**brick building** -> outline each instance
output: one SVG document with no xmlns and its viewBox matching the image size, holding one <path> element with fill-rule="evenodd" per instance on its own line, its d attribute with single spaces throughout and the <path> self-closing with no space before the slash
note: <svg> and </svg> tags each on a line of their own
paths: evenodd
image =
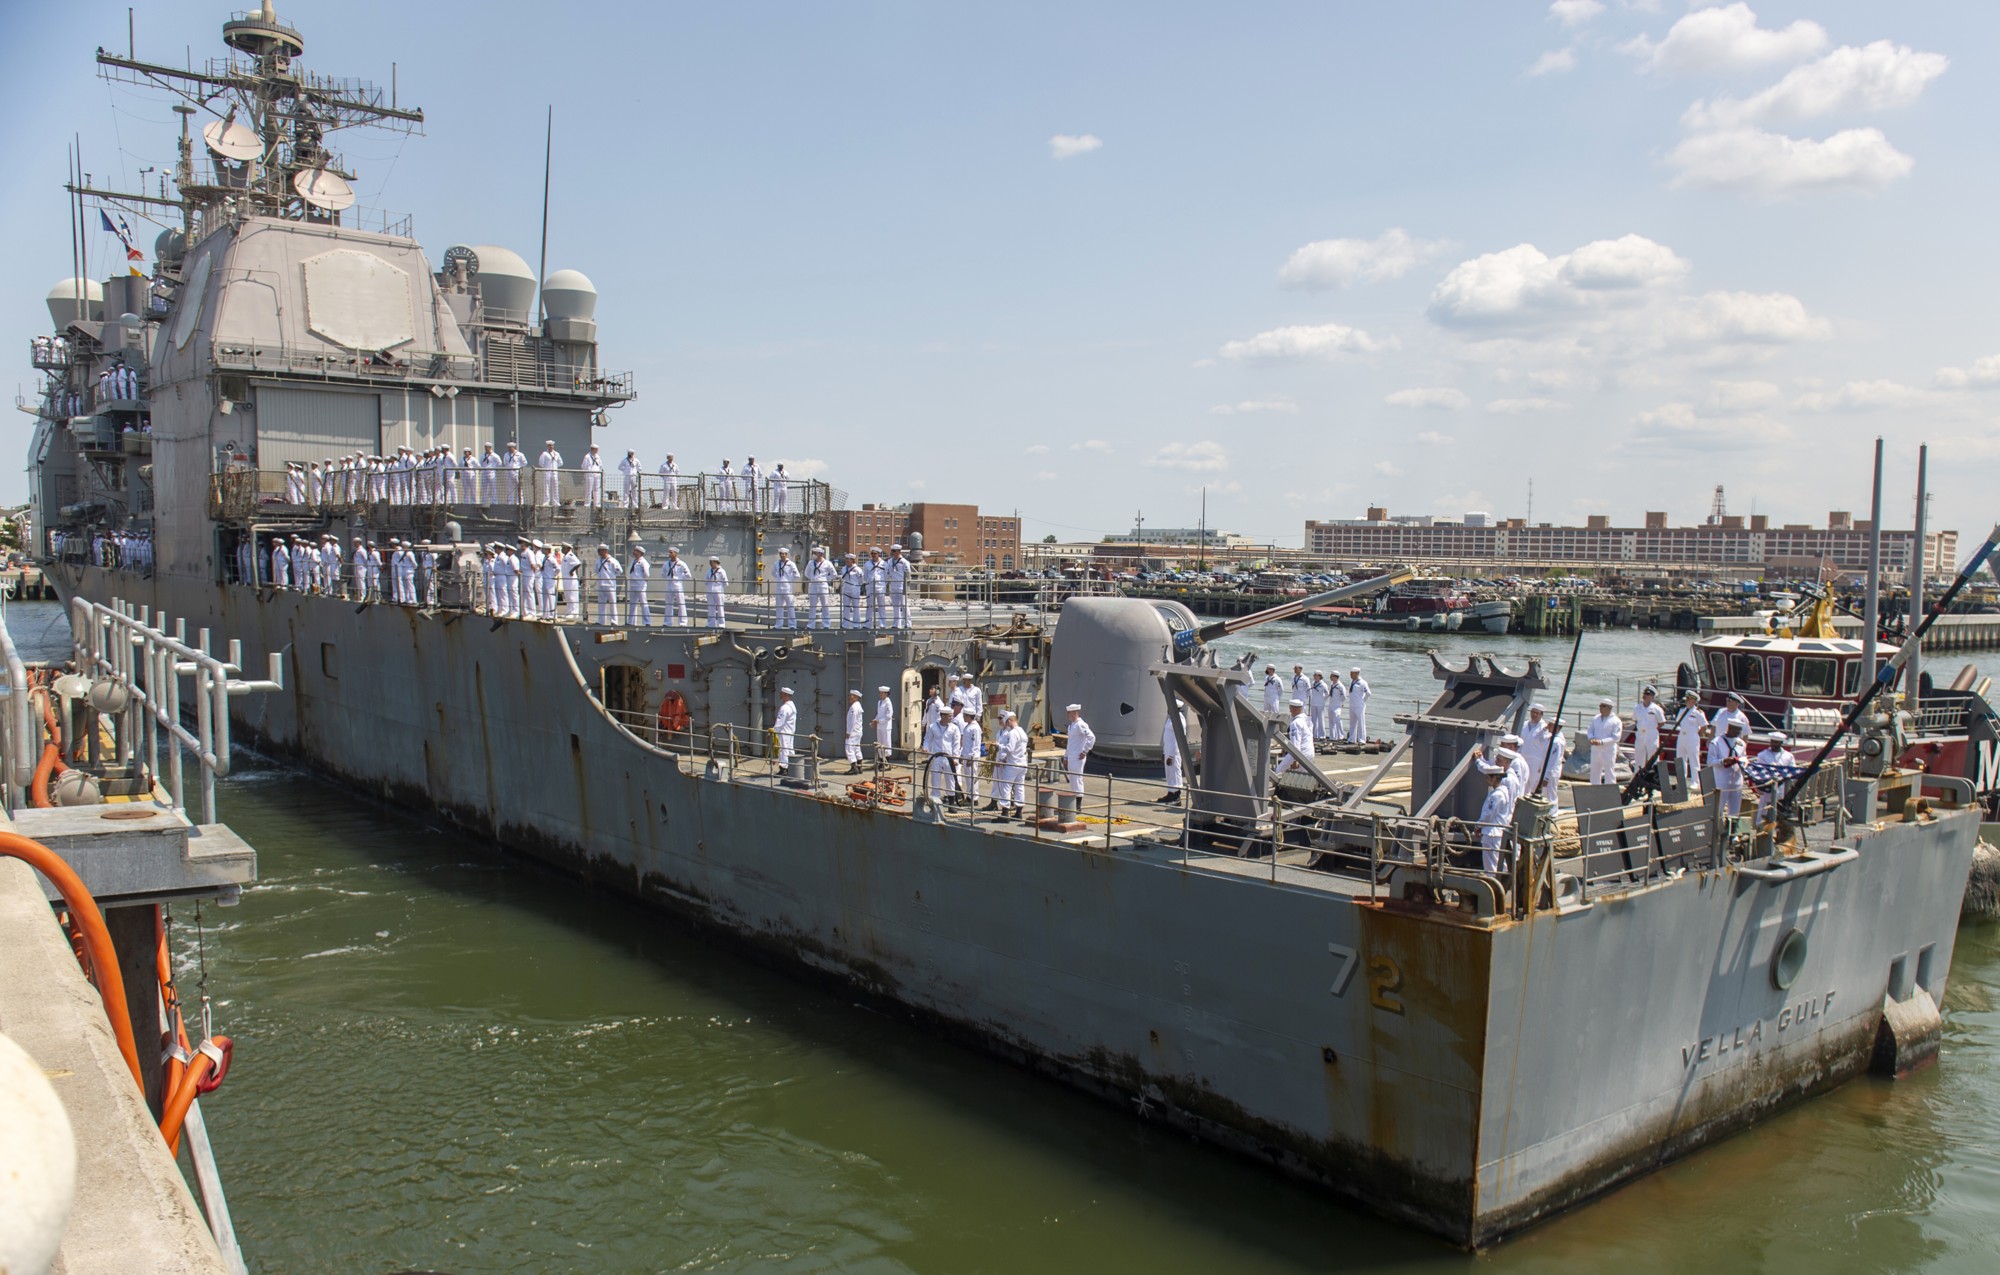
<svg viewBox="0 0 2000 1275">
<path fill-rule="evenodd" d="M 866 503 L 856 510 L 835 510 L 830 513 L 829 547 L 836 560 L 850 551 L 864 558 L 870 545 L 886 548 L 892 543 L 910 544 L 913 535 L 921 535 L 925 561 L 948 565 L 985 566 L 1004 571 L 1020 566 L 1020 521 L 1015 517 L 984 515 L 973 505 L 918 502 L 894 507 Z"/>
<path fill-rule="evenodd" d="M 1304 548 L 1312 556 L 1340 561 L 1419 561 L 1521 568 L 1654 565 L 1695 566 L 1808 575 L 1823 562 L 1848 572 L 1866 568 L 1869 525 L 1844 512 L 1831 513 L 1824 528 L 1800 524 L 1772 525 L 1765 515 L 1725 516 L 1719 524 L 1670 527 L 1665 513 L 1647 512 L 1643 527 L 1614 527 L 1608 515 L 1589 516 L 1584 527 L 1560 527 L 1511 519 L 1484 524 L 1427 517 L 1389 517 L 1384 510 L 1370 508 L 1367 518 L 1305 522 Z M 1914 532 L 1882 531 L 1884 575 L 1898 580 L 1907 572 L 1914 548 Z M 1948 575 L 1955 569 L 1956 531 L 1927 533 L 1924 551 L 1927 574 Z"/>
</svg>

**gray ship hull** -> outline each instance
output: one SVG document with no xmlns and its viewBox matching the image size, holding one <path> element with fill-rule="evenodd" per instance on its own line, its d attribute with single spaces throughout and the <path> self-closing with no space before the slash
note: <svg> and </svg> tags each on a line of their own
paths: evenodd
<svg viewBox="0 0 2000 1275">
<path fill-rule="evenodd" d="M 286 691 L 237 703 L 238 727 L 263 747 L 391 804 L 427 813 L 677 914 L 766 960 L 900 1009 L 919 1021 L 1468 1246 L 1486 1244 L 1863 1071 L 1897 970 L 1941 1000 L 1978 823 L 1971 810 L 1870 832 L 1860 858 L 1802 880 L 1770 883 L 1730 870 L 1685 875 L 1580 907 L 1479 926 L 1329 887 L 1316 873 L 1240 874 L 1161 850 L 1106 851 L 954 821 L 938 822 L 696 772 L 626 731 L 591 694 L 605 658 L 643 667 L 690 657 L 687 635 L 639 634 L 605 645 L 590 630 L 413 611 L 227 585 L 57 568 L 58 586 L 101 602 L 119 597 L 243 641 L 246 666 L 283 652 Z M 1808 936 L 1810 957 L 1789 991 L 1773 985 L 1773 945 L 1794 927 Z"/>
</svg>

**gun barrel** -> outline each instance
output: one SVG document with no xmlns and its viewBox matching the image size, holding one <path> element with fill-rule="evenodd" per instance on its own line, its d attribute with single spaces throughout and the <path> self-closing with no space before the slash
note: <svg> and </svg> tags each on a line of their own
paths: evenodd
<svg viewBox="0 0 2000 1275">
<path fill-rule="evenodd" d="M 1289 601 L 1246 615 L 1215 622 L 1196 630 L 1184 631 L 1176 635 L 1176 645 L 1183 650 L 1269 622 L 1292 618 L 1314 608 L 1353 597 L 1363 596 L 1392 588 L 1413 578 L 1415 574 L 1409 567 L 1396 567 L 1376 577 L 1349 583 L 1321 593 Z"/>
</svg>

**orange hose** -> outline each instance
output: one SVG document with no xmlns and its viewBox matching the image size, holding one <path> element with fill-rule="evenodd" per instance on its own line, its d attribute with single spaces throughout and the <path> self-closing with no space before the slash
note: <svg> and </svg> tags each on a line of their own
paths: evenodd
<svg viewBox="0 0 2000 1275">
<path fill-rule="evenodd" d="M 196 1053 L 181 1083 L 163 1103 L 160 1130 L 172 1154 L 177 1155 L 181 1129 L 188 1111 L 198 1094 L 200 1084 L 205 1080 L 215 1065 L 213 1060 L 207 1053 Z M 218 1046 L 229 1039 L 218 1037 Z"/>
<path fill-rule="evenodd" d="M 183 1054 L 190 1051 L 178 997 L 174 984 L 164 919 L 164 907 L 153 905 L 158 941 L 156 957 L 156 972 L 161 991 L 162 1004 L 168 1021 L 163 1025 Z M 172 1094 L 179 1086 L 189 1064 L 170 1054 L 164 1060 L 163 1094 Z"/>
<path fill-rule="evenodd" d="M 0 855 L 22 859 L 56 886 L 83 936 L 90 959 L 91 972 L 118 1045 L 142 1094 L 144 1085 L 118 960 L 101 911 L 79 877 L 60 857 L 41 844 L 16 833 L 0 830 Z"/>
<path fill-rule="evenodd" d="M 49 696 L 45 690 L 39 688 L 31 694 L 41 700 L 47 738 L 44 749 L 33 776 L 30 788 L 31 803 L 38 808 L 50 808 L 55 804 L 49 792 L 49 785 L 54 776 L 70 769 L 62 759 L 59 741 L 61 736 L 56 716 Z"/>
</svg>

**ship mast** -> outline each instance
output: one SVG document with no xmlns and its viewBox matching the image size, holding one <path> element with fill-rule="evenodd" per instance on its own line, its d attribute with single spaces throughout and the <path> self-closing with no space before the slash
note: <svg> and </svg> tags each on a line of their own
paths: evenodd
<svg viewBox="0 0 2000 1275">
<path fill-rule="evenodd" d="M 423 110 L 400 107 L 370 83 L 301 71 L 295 65 L 305 48 L 302 36 L 279 19 L 270 0 L 259 10 L 233 16 L 223 24 L 223 39 L 233 52 L 202 67 L 173 67 L 97 49 L 99 71 L 109 82 L 163 87 L 181 97 L 182 129 L 175 175 L 176 195 L 113 191 L 73 183 L 73 194 L 129 205 L 178 208 L 190 245 L 212 224 L 213 214 L 249 214 L 340 224 L 342 212 L 353 204 L 353 175 L 325 140 L 343 127 L 370 126 L 405 134 L 422 132 Z M 198 164 L 187 120 L 198 111 L 214 118 L 201 129 L 207 161 Z"/>
</svg>

